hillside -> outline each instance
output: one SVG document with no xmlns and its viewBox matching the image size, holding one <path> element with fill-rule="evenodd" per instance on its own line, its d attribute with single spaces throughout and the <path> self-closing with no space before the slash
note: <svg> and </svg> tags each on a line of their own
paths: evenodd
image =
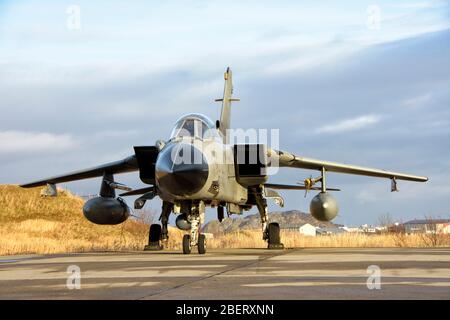
<svg viewBox="0 0 450 320">
<path fill-rule="evenodd" d="M 52 253 L 121 250 L 142 250 L 148 238 L 148 224 L 129 219 L 124 224 L 113 226 L 106 226 L 96 225 L 86 220 L 82 213 L 83 199 L 73 195 L 66 191 L 60 191 L 58 197 L 48 198 L 39 197 L 40 188 L 24 189 L 17 186 L 5 185 L 0 185 L 0 255 L 24 253 Z M 176 234 L 179 230 L 173 229 L 174 236 L 172 241 L 175 247 L 179 246 Z"/>
<path fill-rule="evenodd" d="M 234 232 L 238 230 L 242 230 L 261 229 L 260 214 L 254 214 L 243 217 L 233 218 L 226 218 L 220 224 L 217 220 L 211 221 L 204 226 L 203 231 L 206 232 L 216 234 Z M 321 222 L 317 220 L 310 215 L 297 210 L 290 210 L 292 211 L 278 212 L 273 212 L 269 213 L 269 221 L 277 222 L 282 226 L 303 224 L 304 223 L 308 223 L 315 226 L 324 227 L 332 227 L 336 225 L 331 222 Z"/>
</svg>

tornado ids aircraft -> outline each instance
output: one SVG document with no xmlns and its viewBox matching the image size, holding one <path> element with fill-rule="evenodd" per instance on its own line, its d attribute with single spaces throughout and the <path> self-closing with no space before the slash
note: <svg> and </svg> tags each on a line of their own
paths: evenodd
<svg viewBox="0 0 450 320">
<path fill-rule="evenodd" d="M 177 227 L 186 231 L 182 241 L 183 253 L 190 254 L 193 247 L 197 247 L 198 253 L 202 254 L 206 252 L 206 237 L 201 232 L 206 207 L 216 208 L 218 221 L 223 221 L 225 210 L 227 215 L 240 214 L 256 206 L 260 215 L 262 231 L 262 238 L 268 242 L 268 248 L 282 248 L 279 225 L 275 222 L 269 223 L 267 205 L 267 199 L 272 199 L 282 207 L 285 201 L 276 190 L 317 190 L 318 194 L 310 202 L 310 211 L 313 217 L 321 221 L 329 221 L 336 217 L 338 210 L 338 202 L 328 193 L 339 189 L 327 188 L 326 181 L 326 172 L 333 172 L 389 179 L 391 183 L 391 191 L 397 191 L 397 180 L 427 182 L 426 177 L 313 159 L 270 148 L 267 144 L 255 143 L 230 143 L 230 123 L 231 103 L 239 100 L 233 98 L 232 73 L 228 67 L 224 75 L 225 81 L 223 98 L 215 100 L 222 103 L 220 119 L 214 122 L 204 115 L 194 113 L 183 116 L 176 122 L 171 135 L 166 141 L 158 140 L 153 146 L 134 146 L 134 154 L 122 160 L 21 185 L 25 188 L 45 186 L 42 194 L 56 196 L 56 184 L 102 176 L 100 191 L 98 197 L 88 200 L 83 207 L 84 216 L 93 223 L 113 225 L 123 223 L 130 215 L 130 209 L 121 197 L 128 196 L 139 196 L 134 203 L 134 209 L 141 209 L 146 202 L 158 197 L 162 200 L 161 223 L 150 225 L 148 250 L 162 250 L 168 238 L 168 221 L 171 213 L 177 214 L 176 223 Z M 316 178 L 307 178 L 300 184 L 287 185 L 268 183 L 269 171 L 281 167 L 308 169 L 318 171 Z M 148 186 L 134 190 L 114 180 L 114 175 L 138 170 L 141 181 Z M 116 198 L 116 189 L 123 192 Z"/>
</svg>

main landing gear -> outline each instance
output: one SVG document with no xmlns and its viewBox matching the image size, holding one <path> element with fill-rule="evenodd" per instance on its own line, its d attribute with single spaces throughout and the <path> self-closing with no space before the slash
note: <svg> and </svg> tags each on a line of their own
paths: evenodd
<svg viewBox="0 0 450 320">
<path fill-rule="evenodd" d="M 167 243 L 169 237 L 168 234 L 168 223 L 170 214 L 172 211 L 174 205 L 169 202 L 163 201 L 162 212 L 160 217 L 161 225 L 157 224 L 151 224 L 149 232 L 149 240 L 148 245 L 145 246 L 144 251 L 158 251 L 164 249 L 164 244 L 168 244 Z"/>
<path fill-rule="evenodd" d="M 161 242 L 161 238 L 162 230 L 161 225 L 157 224 L 153 224 L 150 226 L 149 235 L 149 241 L 148 245 L 145 246 L 144 250 L 147 251 L 156 251 L 163 250 L 164 246 Z"/>
<path fill-rule="evenodd" d="M 267 241 L 269 249 L 283 249 L 284 245 L 281 243 L 280 236 L 280 228 L 279 224 L 275 222 L 269 223 L 268 222 L 267 202 L 263 195 L 263 191 L 261 187 L 257 187 L 254 191 L 255 198 L 257 207 L 260 214 L 261 220 L 263 239 Z"/>
</svg>

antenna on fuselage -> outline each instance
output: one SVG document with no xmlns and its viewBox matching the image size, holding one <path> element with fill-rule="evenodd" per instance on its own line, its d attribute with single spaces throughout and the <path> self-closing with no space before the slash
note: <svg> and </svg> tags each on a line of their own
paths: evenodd
<svg viewBox="0 0 450 320">
<path fill-rule="evenodd" d="M 220 119 L 217 124 L 218 128 L 223 135 L 224 139 L 224 143 L 229 144 L 229 136 L 227 130 L 230 129 L 231 106 L 231 102 L 236 101 L 240 101 L 240 99 L 232 98 L 233 90 L 232 77 L 232 73 L 229 66 L 224 74 L 225 85 L 224 86 L 223 99 L 215 99 L 216 102 L 222 102 L 222 106 Z"/>
</svg>

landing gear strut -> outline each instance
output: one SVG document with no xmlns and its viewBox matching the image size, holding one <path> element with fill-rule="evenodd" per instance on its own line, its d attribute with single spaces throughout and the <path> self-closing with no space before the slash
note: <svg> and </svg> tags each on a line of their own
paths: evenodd
<svg viewBox="0 0 450 320">
<path fill-rule="evenodd" d="M 184 235 L 183 240 L 183 253 L 187 254 L 191 253 L 192 247 L 196 246 L 199 254 L 206 254 L 206 238 L 204 234 L 200 234 L 200 226 L 204 219 L 204 205 L 201 201 L 200 203 L 194 204 L 192 206 L 189 214 L 187 214 L 187 219 L 191 225 L 190 234 Z"/>
<path fill-rule="evenodd" d="M 168 239 L 169 239 L 168 230 L 168 225 L 170 213 L 172 212 L 173 208 L 173 204 L 169 202 L 163 201 L 161 217 L 160 215 L 161 226 L 162 224 L 161 240 L 166 243 L 167 243 Z"/>
<path fill-rule="evenodd" d="M 255 188 L 254 193 L 258 210 L 260 214 L 262 228 L 263 240 L 267 240 L 269 249 L 283 249 L 284 247 L 280 240 L 280 229 L 279 224 L 274 222 L 272 223 L 268 223 L 267 201 L 263 196 L 263 191 L 261 187 L 257 187 L 259 188 Z"/>
</svg>

